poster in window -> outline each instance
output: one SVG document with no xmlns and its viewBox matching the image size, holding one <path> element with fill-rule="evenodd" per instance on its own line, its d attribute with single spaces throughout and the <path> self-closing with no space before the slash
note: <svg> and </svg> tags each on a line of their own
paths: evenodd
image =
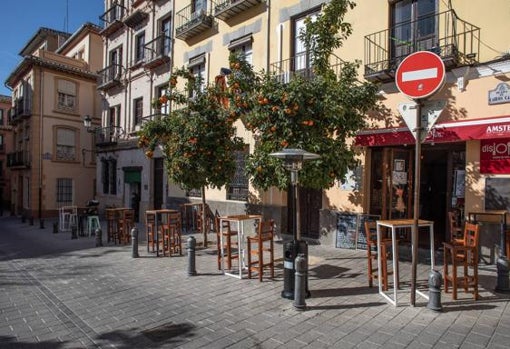
<svg viewBox="0 0 510 349">
<path fill-rule="evenodd" d="M 455 173 L 454 195 L 454 197 L 460 198 L 464 198 L 465 192 L 465 170 L 456 170 Z"/>
</svg>

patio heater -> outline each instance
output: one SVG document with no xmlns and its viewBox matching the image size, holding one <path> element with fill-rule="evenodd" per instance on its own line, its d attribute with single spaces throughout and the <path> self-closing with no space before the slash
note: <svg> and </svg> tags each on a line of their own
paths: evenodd
<svg viewBox="0 0 510 349">
<path fill-rule="evenodd" d="M 294 261 L 298 254 L 301 253 L 305 255 L 306 265 L 306 270 L 308 265 L 308 247 L 306 242 L 301 240 L 301 233 L 299 223 L 298 174 L 302 167 L 304 161 L 318 159 L 319 155 L 299 149 L 286 148 L 280 151 L 272 153 L 269 155 L 283 160 L 285 168 L 290 172 L 291 186 L 291 194 L 292 212 L 288 212 L 288 215 L 292 215 L 292 241 L 284 243 L 284 249 L 283 253 L 284 259 L 284 289 L 281 294 L 282 298 L 294 299 L 295 268 Z M 308 289 L 308 280 L 306 279 L 305 287 L 306 296 L 309 297 L 310 293 Z"/>
</svg>

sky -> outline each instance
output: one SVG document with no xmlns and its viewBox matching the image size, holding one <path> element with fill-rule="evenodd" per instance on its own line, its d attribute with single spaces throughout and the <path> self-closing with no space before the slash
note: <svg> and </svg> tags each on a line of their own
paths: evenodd
<svg viewBox="0 0 510 349">
<path fill-rule="evenodd" d="M 2 14 L 0 22 L 0 94 L 11 96 L 11 91 L 5 85 L 5 80 L 21 61 L 20 51 L 36 33 L 41 27 L 45 27 L 61 31 L 74 32 L 85 22 L 90 22 L 96 24 L 103 25 L 99 18 L 104 12 L 104 0 L 0 0 L 0 7 Z"/>
</svg>

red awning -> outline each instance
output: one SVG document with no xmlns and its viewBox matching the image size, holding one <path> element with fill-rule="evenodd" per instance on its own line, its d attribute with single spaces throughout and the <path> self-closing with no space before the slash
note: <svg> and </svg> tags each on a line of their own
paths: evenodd
<svg viewBox="0 0 510 349">
<path fill-rule="evenodd" d="M 441 143 L 474 140 L 502 138 L 510 137 L 510 116 L 497 117 L 446 122 L 436 124 L 429 133 L 424 142 L 427 143 Z M 389 128 L 366 130 L 360 131 L 355 139 L 355 144 L 362 146 L 382 146 L 412 144 L 416 143 L 414 137 L 407 127 L 401 127 L 397 128 Z"/>
</svg>

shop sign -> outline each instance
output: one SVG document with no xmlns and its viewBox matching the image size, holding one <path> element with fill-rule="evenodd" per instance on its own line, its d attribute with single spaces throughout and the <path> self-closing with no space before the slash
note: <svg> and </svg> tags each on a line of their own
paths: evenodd
<svg viewBox="0 0 510 349">
<path fill-rule="evenodd" d="M 503 138 L 501 139 L 489 139 L 480 141 L 480 172 L 490 174 L 510 174 L 510 138 Z"/>
<path fill-rule="evenodd" d="M 491 105 L 507 103 L 510 103 L 510 86 L 506 83 L 499 83 L 495 89 L 488 92 L 488 104 Z"/>
</svg>

